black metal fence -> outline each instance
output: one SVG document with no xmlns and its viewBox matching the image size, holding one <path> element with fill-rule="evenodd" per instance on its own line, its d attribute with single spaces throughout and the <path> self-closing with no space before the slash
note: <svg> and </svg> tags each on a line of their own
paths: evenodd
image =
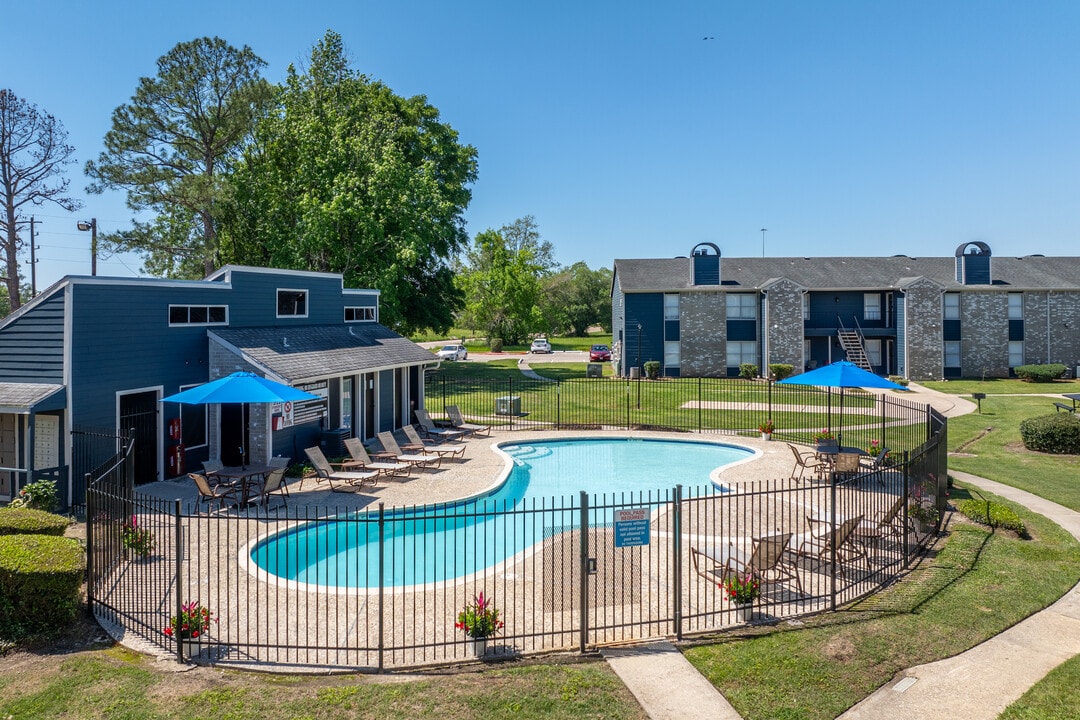
<svg viewBox="0 0 1080 720">
<path fill-rule="evenodd" d="M 658 380 L 615 378 L 579 378 L 557 381 L 515 377 L 504 379 L 450 377 L 435 372 L 425 382 L 425 407 L 435 417 L 448 405 L 457 405 L 466 416 L 509 429 L 599 429 L 658 430 L 754 435 L 762 422 L 772 419 L 778 439 L 808 443 L 815 431 L 825 428 L 841 435 L 843 446 L 869 447 L 872 440 L 897 452 L 914 449 L 931 437 L 930 407 L 890 393 L 878 394 L 852 389 L 825 388 L 726 378 L 666 378 Z"/>
<path fill-rule="evenodd" d="M 118 465 L 89 486 L 87 507 L 91 607 L 101 622 L 123 627 L 125 634 L 182 657 L 182 649 L 162 631 L 184 603 L 199 600 L 218 620 L 194 651 L 221 665 L 379 670 L 464 661 L 472 657 L 463 633 L 455 627 L 458 612 L 480 591 L 494 601 L 506 626 L 487 646 L 494 656 L 578 649 L 619 641 L 711 633 L 740 624 L 735 608 L 723 594 L 715 558 L 726 552 L 752 553 L 755 539 L 786 534 L 785 576 L 765 584 L 754 606 L 755 621 L 775 621 L 826 611 L 865 596 L 893 580 L 935 531 L 918 525 L 912 509 L 921 504 L 945 508 L 944 419 L 931 412 L 931 426 L 940 432 L 914 448 L 896 453 L 896 464 L 838 482 L 793 482 L 787 478 L 745 483 L 729 492 L 680 485 L 647 493 L 587 494 L 517 504 L 483 501 L 364 511 L 341 507 L 311 507 L 205 514 L 180 502 L 153 499 L 135 491 Z M 648 520 L 647 545 L 616 547 L 615 512 L 641 509 Z M 145 557 L 135 554 L 123 539 L 131 525 L 151 532 L 154 549 Z M 854 531 L 840 543 L 827 540 L 849 519 Z"/>
</svg>

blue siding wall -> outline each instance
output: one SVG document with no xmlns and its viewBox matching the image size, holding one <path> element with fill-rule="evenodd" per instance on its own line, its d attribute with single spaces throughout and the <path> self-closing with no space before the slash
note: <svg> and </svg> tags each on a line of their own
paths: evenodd
<svg viewBox="0 0 1080 720">
<path fill-rule="evenodd" d="M 27 311 L 0 331 L 0 381 L 10 382 L 63 383 L 64 290 L 59 288 L 53 296 Z"/>
<path fill-rule="evenodd" d="M 376 306 L 378 295 L 361 293 L 343 294 L 341 280 L 334 277 L 324 278 L 306 275 L 291 275 L 284 272 L 262 273 L 233 270 L 230 274 L 233 290 L 230 296 L 230 327 L 299 326 L 337 324 L 343 323 L 343 310 L 344 306 Z M 277 318 L 277 289 L 308 289 L 307 308 L 307 317 Z"/>
<path fill-rule="evenodd" d="M 628 366 L 625 351 L 625 325 L 624 318 L 625 298 L 616 275 L 613 283 L 612 296 L 612 343 L 620 343 L 620 354 L 618 371 L 620 375 L 626 375 Z"/>
<path fill-rule="evenodd" d="M 625 296 L 625 330 L 624 355 L 627 359 L 626 367 L 641 367 L 646 361 L 663 361 L 664 322 L 663 317 L 663 293 L 630 293 Z M 640 358 L 638 354 L 638 322 L 643 326 L 640 335 Z"/>
<path fill-rule="evenodd" d="M 862 324 L 863 320 L 864 305 L 862 292 L 815 292 L 810 294 L 809 306 L 810 326 L 828 328 L 838 328 L 841 323 L 849 329 L 853 329 L 855 318 Z"/>
<path fill-rule="evenodd" d="M 379 430 L 388 430 L 394 428 L 395 400 L 394 372 L 390 370 L 379 371 L 378 389 L 379 393 Z"/>
</svg>

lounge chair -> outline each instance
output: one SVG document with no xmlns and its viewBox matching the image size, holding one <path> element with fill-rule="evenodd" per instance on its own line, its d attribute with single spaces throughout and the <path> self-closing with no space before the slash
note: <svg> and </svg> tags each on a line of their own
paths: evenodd
<svg viewBox="0 0 1080 720">
<path fill-rule="evenodd" d="M 378 432 L 377 437 L 385 452 L 394 457 L 397 462 L 402 462 L 412 464 L 419 468 L 426 468 L 435 469 L 440 465 L 442 457 L 437 455 L 434 456 L 403 452 L 396 440 L 391 432 Z"/>
<path fill-rule="evenodd" d="M 287 498 L 288 494 L 284 480 L 287 467 L 277 467 L 267 474 L 261 489 L 256 498 L 263 507 L 268 506 L 270 496 L 276 494 L 282 498 L 284 504 L 287 505 Z"/>
<path fill-rule="evenodd" d="M 208 506 L 208 511 L 213 502 L 217 502 L 219 510 L 223 508 L 225 499 L 238 504 L 239 486 L 226 483 L 220 484 L 212 488 L 205 474 L 189 473 L 189 477 L 193 480 L 198 491 L 198 504 L 205 502 Z"/>
<path fill-rule="evenodd" d="M 343 463 L 344 468 L 362 468 L 379 472 L 388 477 L 405 477 L 409 475 L 412 467 L 409 463 L 385 461 L 373 461 L 359 438 L 347 438 L 345 442 L 345 446 L 353 462 Z"/>
<path fill-rule="evenodd" d="M 467 434 L 475 436 L 490 436 L 491 426 L 471 423 L 465 421 L 459 407 L 455 405 L 447 405 L 445 409 L 452 429 L 465 431 Z"/>
<path fill-rule="evenodd" d="M 460 439 L 466 435 L 465 431 L 437 427 L 435 423 L 424 409 L 416 409 L 414 413 L 419 424 L 420 432 L 428 437 L 437 438 L 441 440 L 456 440 Z"/>
<path fill-rule="evenodd" d="M 811 470 L 814 474 L 819 476 L 827 466 L 823 461 L 817 458 L 815 454 L 810 452 L 804 453 L 790 443 L 786 443 L 791 450 L 795 458 L 795 464 L 790 475 L 792 480 L 801 481 L 806 470 Z"/>
<path fill-rule="evenodd" d="M 452 442 L 439 443 L 433 440 L 424 440 L 413 426 L 407 425 L 401 429 L 410 442 L 399 447 L 408 452 L 418 452 L 424 454 L 436 454 L 442 457 L 453 458 L 462 458 L 466 447 L 464 443 Z"/>
<path fill-rule="evenodd" d="M 305 449 L 305 453 L 312 464 L 316 474 L 315 478 L 317 482 L 327 481 L 330 485 L 332 492 L 355 492 L 365 484 L 375 485 L 378 472 L 372 471 L 350 471 L 334 470 L 318 446 Z M 301 489 L 305 480 L 301 479 Z M 335 485 L 335 481 L 344 485 Z"/>
<path fill-rule="evenodd" d="M 853 543 L 853 533 L 863 520 L 863 514 L 843 520 L 836 524 L 830 520 L 808 516 L 807 521 L 810 528 L 809 532 L 790 538 L 789 547 L 798 555 L 831 562 L 834 547 L 837 559 L 846 562 L 868 557 L 864 549 Z M 842 565 L 839 569 L 841 575 L 844 575 Z"/>
<path fill-rule="evenodd" d="M 695 572 L 702 577 L 713 582 L 722 582 L 734 574 L 742 578 L 751 575 L 756 575 L 766 582 L 773 583 L 785 580 L 794 580 L 801 594 L 803 589 L 796 567 L 783 557 L 792 537 L 792 533 L 780 533 L 752 539 L 752 551 L 748 554 L 730 543 L 726 546 L 704 546 L 700 548 L 691 547 L 691 557 Z"/>
</svg>

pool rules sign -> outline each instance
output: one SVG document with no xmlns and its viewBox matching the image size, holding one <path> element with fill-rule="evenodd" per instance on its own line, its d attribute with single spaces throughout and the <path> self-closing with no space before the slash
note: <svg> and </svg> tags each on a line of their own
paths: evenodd
<svg viewBox="0 0 1080 720">
<path fill-rule="evenodd" d="M 614 539 L 616 548 L 649 545 L 649 532 L 650 512 L 649 508 L 614 510 Z"/>
</svg>

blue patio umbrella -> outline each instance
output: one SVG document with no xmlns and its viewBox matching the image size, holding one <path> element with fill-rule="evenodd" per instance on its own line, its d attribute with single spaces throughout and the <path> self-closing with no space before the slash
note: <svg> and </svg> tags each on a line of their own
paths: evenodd
<svg viewBox="0 0 1080 720">
<path fill-rule="evenodd" d="M 838 429 L 838 443 L 842 444 L 842 426 L 844 389 L 853 387 L 866 388 L 876 388 L 906 390 L 904 387 L 887 379 L 862 369 L 848 361 L 838 361 L 820 368 L 780 380 L 777 384 L 807 385 L 840 388 L 840 399 Z"/>
<path fill-rule="evenodd" d="M 238 403 L 244 406 L 244 427 L 247 423 L 247 404 L 252 403 L 272 403 L 319 399 L 319 396 L 246 372 L 236 372 L 229 375 L 193 388 L 162 398 L 162 402 L 174 402 L 199 405 L 204 404 Z M 241 447 L 241 465 L 246 464 L 246 450 Z"/>
</svg>

